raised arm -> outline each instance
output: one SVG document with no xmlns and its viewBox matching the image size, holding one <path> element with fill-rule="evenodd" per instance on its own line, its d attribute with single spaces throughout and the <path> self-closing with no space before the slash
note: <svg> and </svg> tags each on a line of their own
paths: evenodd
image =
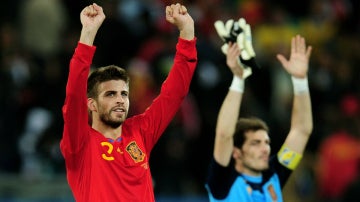
<svg viewBox="0 0 360 202">
<path fill-rule="evenodd" d="M 226 57 L 226 61 L 227 65 L 233 74 L 233 80 L 229 90 L 223 102 L 219 112 L 217 120 L 215 142 L 213 154 L 215 159 L 219 164 L 223 166 L 227 166 L 230 162 L 233 149 L 233 137 L 237 121 L 238 121 L 240 108 L 243 94 L 244 86 L 243 72 L 243 68 L 239 62 L 240 51 L 238 46 L 236 44 L 229 43 L 229 47 L 227 51 Z"/>
<path fill-rule="evenodd" d="M 88 126 L 88 108 L 86 104 L 87 98 L 87 80 L 95 50 L 96 49 L 93 43 L 97 32 L 102 23 L 105 18 L 102 8 L 96 4 L 92 4 L 83 9 L 80 14 L 80 18 L 82 25 L 81 33 L 78 45 L 76 48 L 70 63 L 68 79 L 66 87 L 66 99 L 63 108 L 64 126 L 63 137 L 61 143 L 61 148 L 65 155 L 71 153 L 78 151 L 84 143 L 84 139 L 88 133 L 84 128 Z"/>
<path fill-rule="evenodd" d="M 294 91 L 294 95 L 292 112 L 291 121 L 291 127 L 288 135 L 285 141 L 284 145 L 291 150 L 299 154 L 303 154 L 305 148 L 308 141 L 313 128 L 312 112 L 311 105 L 307 76 L 309 65 L 309 59 L 311 54 L 312 48 L 311 46 L 306 47 L 305 39 L 298 35 L 293 37 L 291 41 L 291 53 L 289 61 L 282 55 L 278 54 L 277 57 L 283 66 L 286 71 L 291 75 Z"/>
<path fill-rule="evenodd" d="M 166 20 L 173 25 L 179 30 L 179 35 L 173 64 L 166 79 L 162 82 L 160 93 L 154 100 L 141 117 L 145 120 L 141 126 L 145 131 L 147 128 L 152 135 L 146 137 L 145 141 L 147 150 L 150 151 L 168 126 L 179 109 L 184 99 L 188 94 L 197 63 L 197 58 L 196 39 L 194 31 L 194 21 L 187 11 L 186 7 L 178 3 L 166 6 L 165 10 Z"/>
</svg>

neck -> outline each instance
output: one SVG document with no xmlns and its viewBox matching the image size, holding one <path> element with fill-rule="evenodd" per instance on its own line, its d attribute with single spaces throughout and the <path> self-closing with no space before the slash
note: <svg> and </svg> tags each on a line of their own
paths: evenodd
<svg viewBox="0 0 360 202">
<path fill-rule="evenodd" d="M 247 175 L 250 176 L 261 176 L 262 175 L 261 171 L 257 171 L 252 169 L 244 169 L 242 173 Z"/>
<path fill-rule="evenodd" d="M 113 128 L 107 125 L 98 123 L 99 124 L 93 123 L 91 127 L 101 133 L 104 137 L 114 139 L 114 140 L 121 136 L 122 129 L 122 125 L 116 128 Z"/>
<path fill-rule="evenodd" d="M 237 160 L 235 164 L 235 170 L 239 173 L 245 174 L 251 176 L 261 176 L 261 171 L 255 170 L 250 168 L 245 165 L 240 161 Z"/>
</svg>

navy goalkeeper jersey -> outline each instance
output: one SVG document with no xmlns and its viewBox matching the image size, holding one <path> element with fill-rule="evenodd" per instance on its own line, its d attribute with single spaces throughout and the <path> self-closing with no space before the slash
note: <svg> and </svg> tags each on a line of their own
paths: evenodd
<svg viewBox="0 0 360 202">
<path fill-rule="evenodd" d="M 290 175 L 292 171 L 280 164 L 276 155 L 271 157 L 269 164 L 269 169 L 263 172 L 261 176 L 249 176 L 236 172 L 233 159 L 227 167 L 220 166 L 213 158 L 211 163 L 208 177 L 206 187 L 209 196 L 210 202 L 231 202 L 235 201 L 248 202 L 279 202 L 283 201 L 281 191 Z"/>
</svg>

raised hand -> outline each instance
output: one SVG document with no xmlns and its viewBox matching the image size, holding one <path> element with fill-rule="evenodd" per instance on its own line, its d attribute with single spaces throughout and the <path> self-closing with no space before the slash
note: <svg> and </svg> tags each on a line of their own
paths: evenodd
<svg viewBox="0 0 360 202">
<path fill-rule="evenodd" d="M 81 11 L 80 16 L 80 20 L 82 24 L 82 30 L 80 38 L 80 42 L 90 45 L 92 45 L 95 38 L 97 32 L 103 22 L 105 18 L 105 15 L 102 8 L 96 4 L 94 2 L 93 4 L 86 7 Z"/>
<path fill-rule="evenodd" d="M 166 20 L 177 27 L 179 29 L 180 33 L 180 37 L 184 39 L 191 40 L 194 38 L 194 22 L 192 18 L 187 11 L 186 7 L 178 3 L 166 7 Z"/>
<path fill-rule="evenodd" d="M 97 4 L 93 3 L 93 4 L 88 6 L 84 8 L 80 14 L 80 19 L 83 26 L 83 27 L 99 28 L 105 18 L 102 7 L 98 6 Z"/>
<path fill-rule="evenodd" d="M 312 48 L 311 46 L 306 47 L 305 39 L 299 35 L 296 36 L 291 39 L 291 51 L 290 58 L 288 61 L 282 54 L 278 54 L 277 57 L 286 71 L 294 77 L 299 78 L 305 78 L 307 75 L 309 63 L 309 59 L 311 54 Z"/>
<path fill-rule="evenodd" d="M 233 74 L 233 75 L 243 78 L 244 70 L 243 66 L 242 65 L 239 60 L 240 52 L 240 50 L 236 43 L 233 43 L 229 42 L 226 57 L 226 63 L 227 65 L 230 69 Z"/>
</svg>

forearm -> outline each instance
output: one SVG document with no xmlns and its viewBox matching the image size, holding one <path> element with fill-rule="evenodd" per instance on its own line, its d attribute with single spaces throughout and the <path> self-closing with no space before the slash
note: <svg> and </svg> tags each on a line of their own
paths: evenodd
<svg viewBox="0 0 360 202">
<path fill-rule="evenodd" d="M 194 26 L 189 26 L 191 27 L 181 30 L 180 29 L 180 33 L 179 37 L 186 40 L 190 40 L 194 39 L 195 36 L 194 31 Z"/>
<path fill-rule="evenodd" d="M 299 95 L 295 95 L 294 97 L 291 122 L 291 127 L 288 135 L 285 141 L 285 146 L 292 151 L 302 155 L 304 151 L 313 129 L 312 111 L 311 106 L 310 97 L 309 93 L 304 93 Z"/>
<path fill-rule="evenodd" d="M 301 79 L 293 77 L 292 76 L 292 81 L 294 93 L 293 108 L 291 124 L 291 128 L 292 130 L 296 130 L 303 134 L 308 135 L 312 132 L 313 125 L 311 103 L 307 77 Z"/>
<path fill-rule="evenodd" d="M 80 37 L 79 42 L 83 44 L 85 44 L 91 46 L 93 45 L 97 31 L 92 30 L 90 29 L 82 28 Z"/>
<path fill-rule="evenodd" d="M 198 59 L 197 60 L 196 38 L 192 40 L 188 41 L 189 40 L 184 40 L 180 38 L 176 46 L 176 51 L 173 65 L 167 77 L 162 86 L 161 91 L 167 94 L 171 94 L 175 97 L 179 97 L 184 98 L 188 93 L 189 89 L 196 67 Z"/>
<path fill-rule="evenodd" d="M 308 92 L 300 94 L 294 96 L 291 124 L 291 130 L 294 130 L 304 135 L 310 135 L 313 129 L 312 106 L 311 108 L 310 93 Z"/>
<path fill-rule="evenodd" d="M 221 137 L 224 138 L 232 138 L 233 134 L 234 134 L 237 121 L 238 121 L 240 108 L 242 97 L 242 93 L 237 92 L 235 91 L 229 90 L 229 91 L 222 104 L 217 120 L 216 131 L 216 135 Z"/>
<path fill-rule="evenodd" d="M 184 25 L 179 27 L 179 33 L 180 31 L 179 37 L 186 40 L 190 40 L 194 39 L 195 35 L 195 29 L 194 22 L 192 19 L 188 21 L 183 24 Z"/>
</svg>

